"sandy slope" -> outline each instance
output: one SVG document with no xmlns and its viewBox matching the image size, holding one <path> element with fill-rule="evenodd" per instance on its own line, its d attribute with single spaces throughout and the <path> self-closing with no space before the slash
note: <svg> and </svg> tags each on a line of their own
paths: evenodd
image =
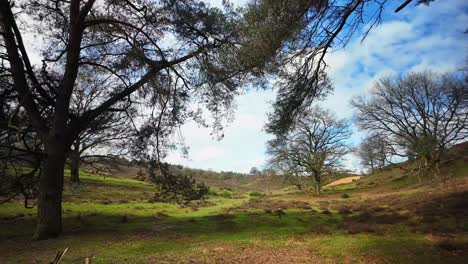
<svg viewBox="0 0 468 264">
<path fill-rule="evenodd" d="M 357 180 L 361 178 L 361 176 L 351 176 L 353 177 L 349 177 L 343 178 L 339 180 L 332 182 L 327 185 L 326 186 L 330 187 L 338 185 L 343 184 L 351 183 L 352 181 Z"/>
</svg>

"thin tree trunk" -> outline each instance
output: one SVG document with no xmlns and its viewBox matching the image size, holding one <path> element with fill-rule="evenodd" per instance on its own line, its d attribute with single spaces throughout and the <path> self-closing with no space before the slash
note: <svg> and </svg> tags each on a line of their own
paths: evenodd
<svg viewBox="0 0 468 264">
<path fill-rule="evenodd" d="M 47 157 L 44 164 L 44 170 L 39 181 L 39 192 L 38 203 L 37 224 L 34 239 L 46 239 L 56 237 L 60 235 L 62 231 L 62 198 L 65 158 L 65 144 L 56 140 L 50 140 L 47 145 L 46 148 Z"/>
<path fill-rule="evenodd" d="M 315 180 L 315 187 L 316 195 L 319 196 L 320 194 L 320 188 L 321 184 L 320 181 L 320 177 L 321 176 L 318 175 L 314 176 Z"/>
<path fill-rule="evenodd" d="M 433 175 L 434 179 L 438 179 L 440 176 L 440 161 L 441 160 L 437 159 L 434 161 L 433 168 Z"/>
<path fill-rule="evenodd" d="M 74 183 L 76 183 L 80 182 L 79 173 L 80 161 L 80 157 L 78 153 L 74 152 L 73 153 L 71 157 L 70 156 L 71 160 L 70 168 L 71 174 L 70 181 Z"/>
<path fill-rule="evenodd" d="M 74 148 L 71 155 L 71 162 L 70 166 L 71 174 L 70 181 L 74 183 L 76 183 L 80 182 L 79 174 L 80 162 L 80 154 L 79 149 L 80 143 L 77 139 L 74 144 Z"/>
</svg>

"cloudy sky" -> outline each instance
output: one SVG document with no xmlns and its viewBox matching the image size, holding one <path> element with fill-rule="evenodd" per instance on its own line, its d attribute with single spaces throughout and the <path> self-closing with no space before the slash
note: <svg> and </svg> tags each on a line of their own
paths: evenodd
<svg viewBox="0 0 468 264">
<path fill-rule="evenodd" d="M 328 72 L 334 83 L 335 91 L 321 105 L 332 110 L 340 117 L 351 118 L 354 113 L 348 102 L 353 96 L 364 93 L 371 88 L 375 80 L 385 76 L 403 74 L 408 72 L 429 69 L 440 71 L 460 70 L 467 65 L 468 33 L 464 33 L 468 28 L 468 0 L 436 0 L 429 6 L 411 4 L 397 15 L 393 13 L 394 8 L 387 9 L 381 25 L 374 29 L 368 37 L 361 44 L 361 35 L 357 34 L 353 40 L 343 49 L 334 51 L 328 55 L 326 59 L 329 66 Z M 274 99 L 274 90 L 267 91 L 253 89 L 237 98 L 237 109 L 233 122 L 228 124 L 224 132 L 224 138 L 220 141 L 210 136 L 211 129 L 200 127 L 192 122 L 181 127 L 185 142 L 189 149 L 189 155 L 186 159 L 177 151 L 170 153 L 168 160 L 173 163 L 198 168 L 227 171 L 248 172 L 252 166 L 262 167 L 266 165 L 265 143 L 271 137 L 263 129 L 271 103 Z M 359 171 L 358 161 L 352 157 L 348 157 L 346 163 L 348 168 Z M 358 144 L 362 133 L 356 130 L 350 143 Z M 210 5 L 219 6 L 223 0 L 210 0 Z M 235 4 L 242 5 L 247 1 L 240 1 Z M 392 1 L 398 3 L 403 1 Z"/>
</svg>

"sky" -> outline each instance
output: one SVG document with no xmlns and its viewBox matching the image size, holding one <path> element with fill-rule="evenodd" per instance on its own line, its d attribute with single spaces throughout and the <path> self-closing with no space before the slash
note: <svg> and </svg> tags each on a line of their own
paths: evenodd
<svg viewBox="0 0 468 264">
<path fill-rule="evenodd" d="M 334 50 L 326 56 L 326 61 L 329 66 L 328 73 L 334 84 L 334 91 L 320 105 L 331 110 L 340 118 L 352 118 L 353 114 L 349 101 L 354 96 L 368 92 L 380 77 L 401 75 L 413 71 L 429 70 L 442 71 L 460 70 L 466 66 L 468 57 L 468 33 L 464 33 L 468 28 L 468 0 L 436 0 L 429 6 L 411 4 L 397 14 L 393 13 L 393 6 L 386 10 L 381 24 L 372 31 L 362 43 L 362 34 L 356 34 L 344 49 Z M 271 109 L 271 103 L 275 97 L 274 88 L 269 90 L 259 90 L 254 88 L 236 99 L 237 107 L 233 121 L 225 125 L 224 138 L 220 141 L 210 135 L 211 129 L 201 127 L 191 121 L 181 128 L 185 143 L 190 150 L 187 158 L 177 151 L 171 152 L 168 157 L 169 162 L 194 168 L 209 169 L 217 171 L 232 171 L 248 173 L 253 166 L 263 168 L 267 165 L 266 142 L 273 137 L 264 131 L 264 126 L 267 120 L 267 114 Z M 344 161 L 346 168 L 357 172 L 361 171 L 358 160 L 350 154 Z M 364 134 L 354 126 L 350 144 L 357 145 Z M 207 1 L 212 6 L 221 6 L 222 0 Z M 231 1 L 238 5 L 243 5 L 247 1 Z M 393 1 L 397 4 L 401 1 Z"/>
<path fill-rule="evenodd" d="M 450 71 L 466 68 L 468 57 L 468 31 L 468 0 L 435 0 L 428 6 L 411 4 L 397 14 L 392 12 L 401 1 L 387 1 L 393 3 L 384 13 L 382 23 L 371 31 L 362 43 L 362 32 L 355 35 L 345 48 L 331 51 L 326 57 L 328 73 L 334 84 L 334 92 L 318 104 L 333 111 L 339 118 L 352 118 L 353 110 L 349 104 L 351 97 L 368 92 L 379 78 L 391 75 L 399 75 L 419 70 Z M 166 160 L 171 163 L 197 168 L 219 171 L 232 171 L 248 173 L 252 167 L 264 168 L 267 164 L 266 142 L 273 137 L 264 131 L 264 126 L 267 120 L 267 113 L 271 111 L 271 104 L 275 98 L 275 89 L 259 90 L 254 87 L 236 99 L 237 108 L 232 122 L 225 124 L 224 136 L 222 140 L 218 140 L 210 135 L 212 129 L 201 127 L 193 122 L 186 123 L 181 129 L 185 144 L 189 151 L 187 158 L 179 151 L 170 152 Z M 26 34 L 24 38 L 34 64 L 40 64 L 41 56 L 34 50 L 39 50 L 44 42 L 37 34 Z M 344 161 L 346 168 L 357 172 L 361 171 L 358 160 L 349 154 Z M 353 135 L 349 143 L 356 146 L 365 134 L 353 126 Z M 210 6 L 221 7 L 223 0 L 205 0 Z M 244 6 L 249 0 L 232 1 L 237 6 Z"/>
</svg>

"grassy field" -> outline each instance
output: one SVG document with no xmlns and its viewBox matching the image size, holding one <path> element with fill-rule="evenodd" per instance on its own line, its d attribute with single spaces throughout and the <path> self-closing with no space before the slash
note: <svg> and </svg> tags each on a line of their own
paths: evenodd
<svg viewBox="0 0 468 264">
<path fill-rule="evenodd" d="M 57 251 L 69 248 L 62 263 L 83 263 L 87 256 L 94 263 L 432 263 L 468 263 L 468 177 L 466 164 L 458 164 L 456 176 L 442 183 L 419 183 L 411 178 L 404 177 L 395 169 L 345 184 L 324 189 L 324 194 L 319 197 L 297 192 L 290 188 L 269 189 L 263 192 L 248 190 L 245 185 L 237 189 L 214 188 L 208 199 L 185 206 L 150 202 L 155 189 L 151 184 L 131 179 L 107 177 L 82 173 L 82 184 L 73 186 L 67 181 L 64 199 L 64 235 L 58 239 L 43 241 L 31 241 L 35 220 L 35 210 L 25 209 L 20 200 L 0 205 L 0 263 L 47 263 L 53 259 Z M 278 214 L 278 208 L 282 208 L 283 214 Z M 261 184 L 248 183 L 249 187 Z"/>
</svg>

